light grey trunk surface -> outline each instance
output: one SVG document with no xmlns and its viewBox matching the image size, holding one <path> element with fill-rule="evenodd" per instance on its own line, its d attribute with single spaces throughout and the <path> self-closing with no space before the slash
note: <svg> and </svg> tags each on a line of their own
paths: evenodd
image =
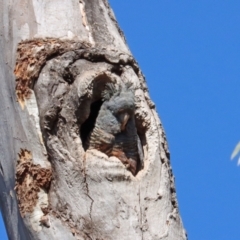
<svg viewBox="0 0 240 240">
<path fill-rule="evenodd" d="M 0 204 L 9 239 L 93 239 L 98 240 L 147 239 L 184 240 L 186 236 L 179 214 L 173 177 L 170 165 L 168 148 L 164 132 L 153 103 L 149 97 L 145 80 L 125 41 L 124 37 L 106 0 L 56 0 L 50 1 L 28 0 L 0 0 L 0 97 Z"/>
</svg>

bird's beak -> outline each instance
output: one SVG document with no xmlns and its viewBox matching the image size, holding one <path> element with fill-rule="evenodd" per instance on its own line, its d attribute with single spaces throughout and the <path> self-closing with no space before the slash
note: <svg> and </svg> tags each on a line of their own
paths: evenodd
<svg viewBox="0 0 240 240">
<path fill-rule="evenodd" d="M 121 123 L 122 121 L 121 127 L 121 131 L 125 130 L 125 128 L 130 116 L 129 115 L 128 113 L 125 113 L 121 115 Z"/>
</svg>

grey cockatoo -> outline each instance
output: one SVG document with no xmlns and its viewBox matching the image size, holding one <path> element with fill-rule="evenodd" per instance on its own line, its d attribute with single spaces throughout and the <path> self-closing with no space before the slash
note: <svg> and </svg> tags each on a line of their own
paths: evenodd
<svg viewBox="0 0 240 240">
<path fill-rule="evenodd" d="M 103 103 L 100 109 L 93 129 L 89 135 L 87 143 L 89 149 L 96 149 L 104 153 L 109 156 L 115 156 L 125 165 L 127 169 L 131 171 L 134 176 L 140 167 L 138 140 L 137 130 L 135 126 L 134 111 L 135 111 L 134 96 L 134 91 L 129 83 L 121 85 L 117 90 L 112 83 L 107 83 L 104 92 L 103 90 L 102 97 Z"/>
</svg>

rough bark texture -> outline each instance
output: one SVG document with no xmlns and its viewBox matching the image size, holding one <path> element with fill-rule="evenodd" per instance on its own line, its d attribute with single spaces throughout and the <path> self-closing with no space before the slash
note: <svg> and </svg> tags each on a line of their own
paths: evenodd
<svg viewBox="0 0 240 240">
<path fill-rule="evenodd" d="M 163 129 L 152 102 L 149 97 L 145 79 L 127 46 L 124 37 L 106 0 L 61 0 L 47 1 L 27 0 L 15 1 L 0 0 L 0 14 L 1 18 L 0 39 L 0 94 L 1 98 L 0 107 L 1 116 L 0 123 L 0 203 L 9 239 L 143 239 L 185 240 L 186 235 L 179 215 L 173 177 L 170 165 L 168 147 Z"/>
</svg>

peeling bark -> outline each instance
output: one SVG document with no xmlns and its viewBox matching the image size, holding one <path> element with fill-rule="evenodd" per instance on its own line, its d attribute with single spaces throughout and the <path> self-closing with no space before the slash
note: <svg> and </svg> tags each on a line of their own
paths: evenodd
<svg viewBox="0 0 240 240">
<path fill-rule="evenodd" d="M 19 154 L 19 159 L 17 164 L 16 175 L 16 186 L 15 188 L 19 204 L 19 209 L 22 216 L 26 216 L 24 214 L 33 212 L 34 208 L 37 204 L 39 198 L 38 194 L 42 191 L 43 192 L 48 191 L 50 186 L 52 173 L 51 174 L 51 169 L 41 168 L 40 165 L 36 165 L 32 164 L 32 156 L 30 151 L 21 149 L 21 151 Z M 43 209 L 46 209 L 48 206 L 48 201 L 44 202 L 46 203 L 41 203 Z M 45 197 L 47 198 L 47 193 Z"/>
<path fill-rule="evenodd" d="M 0 151 L 3 156 L 0 160 L 0 203 L 8 234 L 10 239 L 151 239 L 185 240 L 186 236 L 179 214 L 173 175 L 171 169 L 167 144 L 163 128 L 150 98 L 144 77 L 128 48 L 123 34 L 107 1 L 103 0 L 56 1 L 46 2 L 32 0 L 16 1 L 8 8 L 8 1 L 2 0 L 0 11 L 3 17 L 4 27 L 0 29 L 1 39 L 0 49 L 3 54 L 0 58 L 1 96 L 3 100 L 0 104 L 1 117 L 0 134 L 1 138 Z M 64 16 L 74 16 L 69 19 Z"/>
<path fill-rule="evenodd" d="M 83 42 L 83 43 L 70 40 L 68 41 L 62 41 L 59 39 L 52 39 L 36 39 L 28 41 L 20 42 L 18 45 L 16 61 L 16 66 L 14 71 L 16 78 L 16 91 L 17 99 L 22 108 L 24 108 L 24 99 L 28 97 L 30 93 L 30 89 L 34 84 L 34 82 L 37 78 L 41 69 L 47 60 L 70 50 L 80 49 L 82 44 L 85 48 L 88 44 Z"/>
</svg>

